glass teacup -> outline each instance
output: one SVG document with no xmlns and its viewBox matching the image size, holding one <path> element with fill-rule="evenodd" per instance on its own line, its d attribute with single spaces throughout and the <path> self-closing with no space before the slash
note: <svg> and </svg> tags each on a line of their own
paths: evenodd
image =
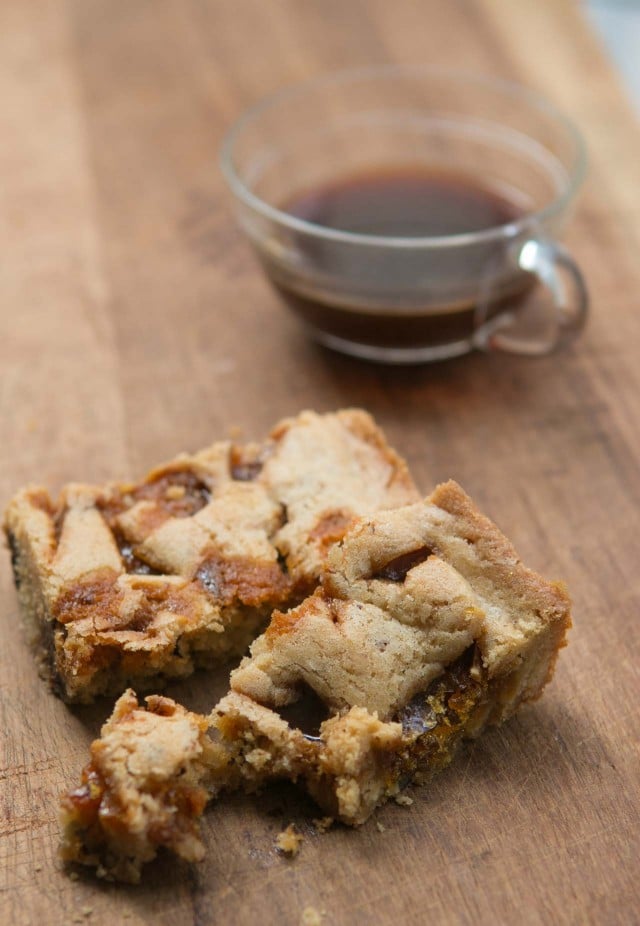
<svg viewBox="0 0 640 926">
<path fill-rule="evenodd" d="M 558 239 L 585 171 L 584 145 L 575 126 L 551 104 L 523 88 L 497 80 L 429 68 L 391 66 L 335 74 L 281 91 L 250 109 L 229 131 L 221 153 L 222 170 L 235 197 L 238 216 L 271 281 L 318 341 L 334 349 L 360 357 L 391 363 L 410 363 L 454 357 L 479 347 L 528 354 L 548 354 L 574 337 L 585 324 L 588 300 L 582 274 Z M 516 207 L 515 217 L 494 226 L 451 234 L 421 235 L 363 233 L 302 218 L 287 207 L 298 195 L 360 176 L 392 171 L 444 173 L 494 191 Z"/>
</svg>

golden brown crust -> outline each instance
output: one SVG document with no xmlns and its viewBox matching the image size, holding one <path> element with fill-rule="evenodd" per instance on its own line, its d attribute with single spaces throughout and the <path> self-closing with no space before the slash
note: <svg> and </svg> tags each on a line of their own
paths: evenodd
<svg viewBox="0 0 640 926">
<path fill-rule="evenodd" d="M 330 544 L 339 540 L 355 517 L 416 499 L 416 492 L 405 464 L 388 446 L 373 420 L 363 412 L 351 410 L 321 416 L 309 411 L 279 424 L 264 443 L 238 447 L 224 441 L 193 455 L 184 454 L 153 471 L 140 483 L 102 486 L 68 485 L 55 505 L 43 488 L 28 488 L 18 493 L 7 508 L 4 525 L 12 546 L 21 609 L 39 643 L 42 661 L 63 696 L 70 701 L 89 701 L 100 694 L 121 692 L 130 682 L 143 687 L 160 684 L 164 678 L 187 675 L 198 665 L 242 652 L 275 607 L 291 606 L 315 587 Z"/>
</svg>

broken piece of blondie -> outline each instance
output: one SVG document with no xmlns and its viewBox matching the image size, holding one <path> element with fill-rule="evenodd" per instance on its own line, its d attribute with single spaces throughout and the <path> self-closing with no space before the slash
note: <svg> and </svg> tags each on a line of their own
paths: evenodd
<svg viewBox="0 0 640 926">
<path fill-rule="evenodd" d="M 181 782 L 195 783 L 211 797 L 226 789 L 255 790 L 271 779 L 287 778 L 304 786 L 328 815 L 349 824 L 364 823 L 375 807 L 413 780 L 424 780 L 451 760 L 459 741 L 509 717 L 521 702 L 537 698 L 551 675 L 570 622 L 570 602 L 562 585 L 548 582 L 523 565 L 509 542 L 454 482 L 439 486 L 426 501 L 360 519 L 328 554 L 319 589 L 290 611 L 277 613 L 231 677 L 231 689 L 207 719 L 188 714 L 198 748 L 185 750 L 179 775 L 174 761 L 151 761 L 156 742 L 161 756 L 169 724 L 186 713 L 167 699 L 148 699 L 146 711 L 131 693 L 124 694 L 94 747 L 82 787 L 63 798 L 64 859 L 98 865 L 101 875 L 137 878 L 141 864 L 163 845 L 192 860 L 202 852 L 195 827 L 205 801 L 180 797 Z M 127 762 L 111 759 L 125 743 Z"/>
<path fill-rule="evenodd" d="M 64 853 L 65 857 L 96 867 L 98 875 L 124 881 L 138 881 L 141 864 L 155 857 L 158 845 L 163 845 L 192 862 L 202 858 L 205 850 L 199 834 L 198 819 L 209 799 L 216 769 L 216 751 L 207 735 L 208 719 L 185 710 L 170 699 L 159 696 L 148 696 L 146 711 L 139 710 L 135 695 L 130 690 L 120 697 L 112 715 L 103 727 L 101 737 L 92 744 L 92 762 L 83 772 L 81 786 L 64 799 L 70 823 L 66 830 Z"/>
<path fill-rule="evenodd" d="M 11 549 L 21 610 L 37 646 L 43 667 L 65 701 L 88 702 L 98 695 L 120 693 L 129 683 L 149 689 L 168 677 L 184 676 L 218 659 L 243 652 L 276 607 L 288 607 L 302 600 L 316 585 L 327 551 L 358 516 L 402 505 L 419 498 L 404 462 L 389 446 L 369 415 L 355 409 L 324 415 L 307 412 L 279 423 L 264 443 L 239 446 L 224 441 L 193 455 L 183 455 L 153 471 L 139 484 L 95 486 L 73 484 L 66 487 L 55 504 L 43 488 L 25 488 L 10 502 L 3 521 Z"/>
</svg>

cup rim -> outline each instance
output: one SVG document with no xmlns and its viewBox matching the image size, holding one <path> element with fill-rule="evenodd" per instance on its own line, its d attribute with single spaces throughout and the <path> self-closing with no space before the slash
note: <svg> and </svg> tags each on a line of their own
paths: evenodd
<svg viewBox="0 0 640 926">
<path fill-rule="evenodd" d="M 220 147 L 219 164 L 225 180 L 232 193 L 242 202 L 265 217 L 293 230 L 329 240 L 372 247 L 395 248 L 430 248 L 463 246 L 516 237 L 528 227 L 544 222 L 564 210 L 575 196 L 585 177 L 587 162 L 586 146 L 582 133 L 570 117 L 546 97 L 516 82 L 460 69 L 416 64 L 385 65 L 343 69 L 291 84 L 263 97 L 247 108 L 225 133 Z M 512 98 L 519 99 L 548 116 L 564 129 L 574 145 L 573 165 L 567 172 L 567 186 L 548 204 L 513 221 L 478 231 L 436 236 L 385 236 L 359 233 L 333 228 L 299 218 L 266 202 L 247 187 L 236 172 L 233 161 L 234 149 L 243 131 L 264 113 L 287 101 L 295 99 L 314 89 L 341 83 L 353 83 L 375 79 L 404 77 L 434 77 L 483 86 Z"/>
</svg>

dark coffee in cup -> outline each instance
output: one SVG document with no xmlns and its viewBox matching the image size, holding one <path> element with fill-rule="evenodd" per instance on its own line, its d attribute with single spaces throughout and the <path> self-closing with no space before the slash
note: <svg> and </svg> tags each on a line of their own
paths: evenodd
<svg viewBox="0 0 640 926">
<path fill-rule="evenodd" d="M 398 166 L 355 174 L 302 191 L 287 199 L 279 208 L 290 215 L 323 228 L 384 239 L 433 238 L 471 234 L 516 222 L 526 211 L 507 195 L 469 175 L 423 166 Z M 343 250 L 341 272 L 358 277 L 361 297 L 345 299 L 333 290 L 330 280 L 333 249 L 327 249 L 322 240 L 302 239 L 296 243 L 307 259 L 298 272 L 283 277 L 280 267 L 265 262 L 266 271 L 292 310 L 318 333 L 364 344 L 385 347 L 419 347 L 450 343 L 470 337 L 475 327 L 477 294 L 450 302 L 444 292 L 440 304 L 437 295 L 439 271 L 433 272 L 430 290 L 436 298 L 422 305 L 407 305 L 402 296 L 408 282 L 408 265 L 399 263 L 385 268 L 381 282 L 381 263 L 386 264 L 384 255 L 372 251 L 366 262 L 358 251 Z M 520 273 L 494 295 L 489 306 L 484 307 L 485 319 L 520 301 L 531 284 L 529 274 Z M 426 273 L 426 267 L 414 266 L 416 274 Z M 318 269 L 325 271 L 327 280 L 318 279 Z M 460 267 L 459 278 L 464 278 L 466 268 Z M 352 267 L 343 266 L 351 259 Z"/>
</svg>

